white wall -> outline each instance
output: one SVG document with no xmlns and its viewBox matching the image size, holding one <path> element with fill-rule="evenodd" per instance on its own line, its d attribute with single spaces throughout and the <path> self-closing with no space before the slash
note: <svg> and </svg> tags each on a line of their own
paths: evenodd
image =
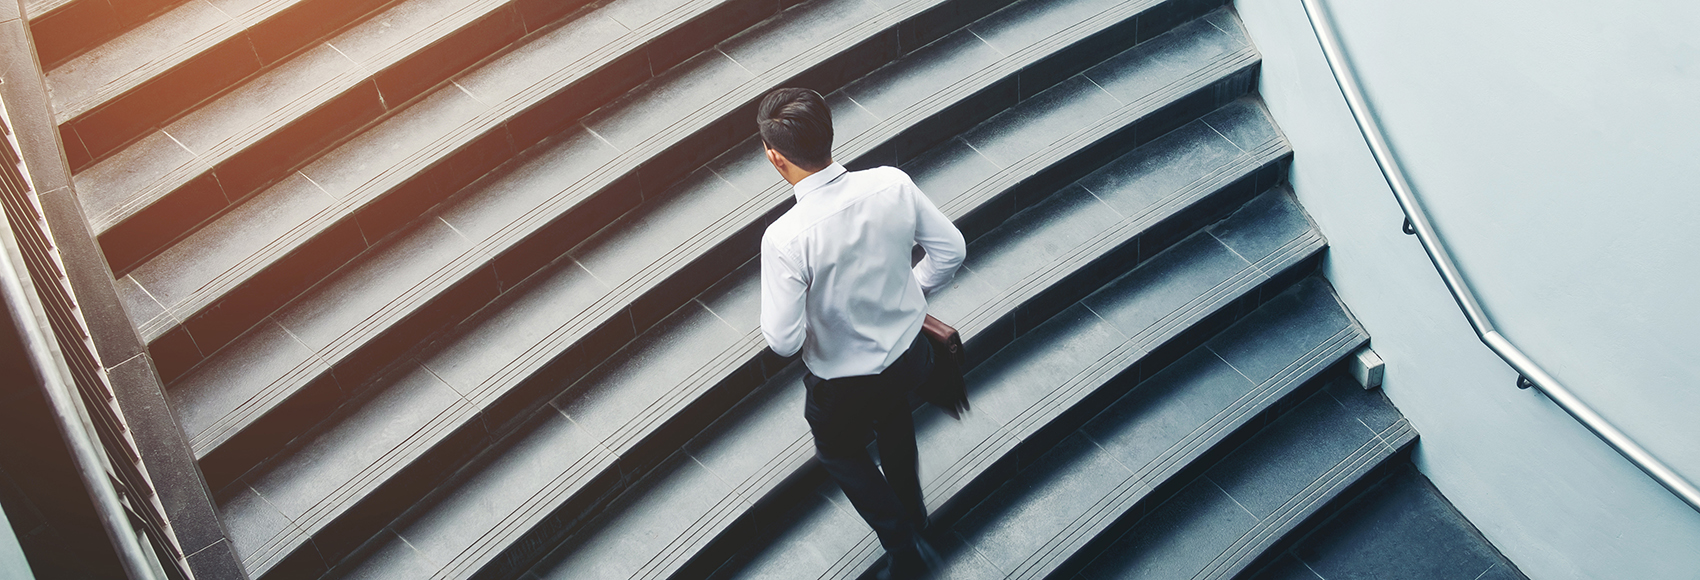
<svg viewBox="0 0 1700 580">
<path fill-rule="evenodd" d="M 1463 0 L 1334 0 L 1328 3 L 1366 92 L 1442 236 L 1501 331 L 1613 423 L 1693 481 L 1700 481 L 1700 193 L 1688 172 L 1700 154 L 1700 2 L 1677 0 L 1486 2 Z M 1540 394 L 1514 388 L 1515 374 L 1477 341 L 1414 238 L 1400 233 L 1402 215 L 1358 134 L 1297 0 L 1238 0 L 1237 8 L 1264 57 L 1261 93 L 1296 151 L 1291 178 L 1298 196 L 1332 243 L 1327 275 L 1372 336 L 1373 346 L 1388 362 L 1385 391 L 1420 432 L 1417 465 L 1530 578 L 1700 578 L 1700 516 L 1628 463 Z"/>
</svg>

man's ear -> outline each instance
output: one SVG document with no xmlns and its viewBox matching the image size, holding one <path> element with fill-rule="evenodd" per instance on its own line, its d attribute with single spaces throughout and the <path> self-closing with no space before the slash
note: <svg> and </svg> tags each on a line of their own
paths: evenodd
<svg viewBox="0 0 1700 580">
<path fill-rule="evenodd" d="M 777 170 L 784 174 L 788 161 L 784 156 L 777 151 L 771 148 L 764 148 L 767 158 Z"/>
</svg>

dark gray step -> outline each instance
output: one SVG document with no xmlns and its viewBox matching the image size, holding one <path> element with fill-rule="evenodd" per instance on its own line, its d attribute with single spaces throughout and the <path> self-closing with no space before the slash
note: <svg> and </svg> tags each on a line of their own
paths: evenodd
<svg viewBox="0 0 1700 580">
<path fill-rule="evenodd" d="M 200 102 L 219 94 L 243 79 L 286 60 L 291 55 L 395 0 L 239 0 L 218 2 L 187 2 L 154 16 L 47 71 L 47 82 L 71 169 L 78 172 L 146 134 L 149 129 L 167 123 Z"/>
<path fill-rule="evenodd" d="M 1235 456 L 1215 461 L 1308 393 L 1299 388 L 1367 341 L 1367 337 L 1340 305 L 1325 281 L 1312 276 L 1272 299 L 1246 317 L 1145 380 L 1122 387 L 1118 400 L 1086 406 L 1080 415 L 1096 415 L 1083 423 L 1053 429 L 1042 445 L 1030 446 L 1017 461 L 1020 470 L 961 517 L 948 519 L 932 533 L 948 558 L 942 578 L 1006 577 L 1011 578 L 1070 577 L 1074 571 L 1064 563 L 1075 554 L 1095 554 L 1093 538 L 1118 536 L 1116 523 L 1140 516 L 1213 464 L 1220 469 L 1211 475 L 1233 472 Z M 1229 538 L 1236 545 L 1214 547 L 1158 523 L 1143 547 L 1172 546 L 1177 555 L 1207 562 L 1220 551 L 1233 560 L 1269 537 L 1267 532 Z M 1353 459 L 1345 470 L 1368 469 L 1364 456 L 1384 458 L 1407 442 L 1408 426 L 1394 412 L 1392 420 L 1371 430 L 1348 418 L 1362 434 L 1346 453 Z M 1275 477 L 1247 486 L 1291 492 L 1306 488 L 1309 463 L 1292 460 L 1292 477 Z M 1246 499 L 1271 500 L 1277 514 L 1291 514 L 1296 504 L 1269 495 Z M 1194 570 L 1163 569 L 1149 577 L 1192 577 Z M 1134 547 L 1119 545 L 1102 551 L 1106 554 L 1134 552 Z M 1267 447 L 1241 456 L 1264 457 Z M 1296 455 L 1279 444 L 1284 460 Z M 1245 480 L 1223 477 L 1224 483 L 1246 484 Z M 1320 470 L 1336 466 L 1330 456 Z"/>
<path fill-rule="evenodd" d="M 934 522 L 947 522 L 1060 437 L 1140 379 L 1165 368 L 1176 357 L 1313 269 L 1324 242 L 1288 194 L 1273 189 L 1205 231 L 1195 233 L 1101 288 L 1073 288 L 1091 294 L 1026 331 L 968 374 L 974 411 L 958 423 L 929 408 L 920 411 L 916 422 L 922 446 L 923 487 Z M 781 494 L 789 500 L 772 502 L 775 507 L 745 518 L 743 538 L 733 536 L 721 550 L 731 555 L 702 562 L 703 571 L 720 568 L 715 577 L 857 577 L 881 554 L 877 542 L 866 525 L 845 525 L 857 521 L 853 511 L 846 512 L 836 485 L 829 482 Z M 813 462 L 808 453 L 796 453 L 787 461 L 801 469 Z M 806 452 L 810 435 L 796 416 L 798 443 Z M 779 530 L 752 542 L 748 537 L 769 530 Z M 786 507 L 800 503 L 804 506 L 787 512 Z"/>
<path fill-rule="evenodd" d="M 291 174 L 323 152 L 373 122 L 404 109 L 405 105 L 466 67 L 552 25 L 558 17 L 578 7 L 579 2 L 523 3 L 505 0 L 448 3 L 431 0 L 404 0 L 366 17 L 354 26 L 257 74 L 161 127 L 146 127 L 146 134 L 126 147 L 78 172 L 75 178 L 80 200 L 114 272 L 121 275 L 226 209 Z"/>
<path fill-rule="evenodd" d="M 25 5 L 33 42 L 41 65 L 44 69 L 54 68 L 70 58 L 111 39 L 184 1 L 179 0 L 34 0 L 28 0 Z"/>
<path fill-rule="evenodd" d="M 1396 457 L 1413 446 L 1418 435 L 1380 391 L 1366 391 L 1342 376 L 1279 413 L 1271 413 L 1267 423 L 1244 443 L 1189 482 L 1177 483 L 1162 501 L 1154 494 L 1122 516 L 1097 543 L 1082 551 L 1050 577 L 1092 579 L 1143 577 L 1226 579 L 1245 573 L 1250 563 L 1320 509 L 1386 465 L 1400 463 Z M 1080 474 L 1085 463 L 1126 455 L 1127 451 L 1103 443 L 1107 440 L 1125 440 L 1134 426 L 1108 424 L 1128 420 L 1128 414 L 1113 407 L 1104 414 L 1110 420 L 1094 422 L 1095 434 L 1080 433 L 1071 438 L 1075 445 L 1098 443 L 1098 449 L 1074 451 L 1060 445 L 1054 456 L 1038 460 L 1033 471 L 1050 466 L 1057 473 Z M 1029 480 L 1025 493 L 1065 485 L 1093 498 L 1106 486 L 1082 486 L 1090 478 L 1076 476 L 1074 485 L 1063 483 L 1064 476 Z M 1056 506 L 1014 499 L 1002 511 L 1005 515 Z M 957 532 L 965 537 L 972 533 L 966 520 Z M 991 541 L 991 534 L 975 539 L 983 546 Z M 979 546 L 982 562 L 992 558 Z"/>
<path fill-rule="evenodd" d="M 385 107 L 402 107 L 279 181 L 227 209 L 119 279 L 120 294 L 168 381 L 217 350 L 341 266 L 419 218 L 421 213 L 556 132 L 575 125 L 584 114 L 651 77 L 649 64 L 680 60 L 668 51 L 705 45 L 734 32 L 707 26 L 744 25 L 763 16 L 740 9 L 753 0 L 623 0 L 530 35 L 518 47 L 457 77 L 455 82 L 424 93 L 411 103 L 385 101 Z M 189 181 L 183 203 L 217 206 L 232 201 L 221 175 Z M 542 19 L 534 10 L 500 9 L 479 23 L 508 23 L 527 16 Z M 159 210 L 195 222 L 208 212 L 170 202 Z M 131 190 L 119 187 L 117 198 L 91 210 L 91 216 L 128 203 Z M 454 49 L 454 44 L 419 47 L 403 42 L 397 50 L 421 49 L 426 63 L 438 49 Z M 337 58 L 362 58 L 361 44 L 331 49 Z M 395 70 L 397 80 L 410 82 L 423 72 L 406 65 Z M 675 36 L 701 34 L 705 27 L 719 35 L 682 43 Z M 483 27 L 475 24 L 467 38 L 487 40 Z M 367 82 L 354 92 L 379 90 L 381 86 Z M 180 162 L 188 152 L 174 142 L 160 145 L 179 148 Z M 141 206 L 151 204 L 150 193 L 139 193 Z M 660 41 L 669 41 L 667 50 L 650 51 Z M 232 181 L 230 190 L 250 189 Z M 325 137 L 311 129 L 308 139 Z"/>
<path fill-rule="evenodd" d="M 1287 533 L 1276 547 L 1267 551 L 1239 577 L 1251 580 L 1310 580 L 1360 578 L 1468 578 L 1476 580 L 1527 580 L 1518 567 L 1497 550 L 1407 458 L 1386 463 L 1312 516 L 1298 528 Z M 1337 388 L 1350 389 L 1357 385 L 1344 377 Z"/>
<path fill-rule="evenodd" d="M 750 211 L 741 194 L 726 198 L 727 184 L 713 172 L 699 172 L 680 191 L 667 193 L 669 201 L 651 212 L 621 223 L 638 223 L 631 227 L 616 224 L 591 242 L 583 252 L 575 251 L 574 256 L 597 274 L 593 281 L 569 261 L 539 284 L 544 287 L 533 295 L 524 294 L 510 310 L 515 320 L 496 320 L 509 315 L 495 312 L 482 325 L 465 331 L 469 338 L 453 340 L 442 351 L 423 362 L 432 369 L 430 375 L 421 370 L 404 376 L 383 390 L 407 391 L 430 387 L 415 380 L 429 376 L 444 376 L 458 393 L 481 410 L 483 423 L 492 429 L 499 422 L 490 418 L 514 412 L 509 409 L 495 409 L 521 382 L 539 372 L 550 372 L 540 367 L 563 357 L 580 361 L 596 361 L 605 355 L 590 354 L 605 344 L 617 345 L 626 340 L 617 334 L 595 334 L 595 329 L 569 321 L 563 326 L 558 318 L 536 318 L 538 304 L 548 305 L 549 312 L 584 310 L 580 311 L 607 316 L 607 310 L 597 311 L 596 307 L 608 308 L 608 293 L 600 303 L 584 292 L 605 293 L 609 290 L 596 283 L 623 279 L 639 284 L 655 285 L 659 280 L 641 278 L 638 274 L 618 270 L 647 262 L 687 274 L 691 263 L 671 264 L 653 257 L 631 260 L 634 251 L 643 248 L 666 255 L 690 255 L 701 250 L 682 243 L 673 252 L 679 234 L 703 228 L 705 224 L 737 217 L 737 223 L 750 223 L 753 216 L 737 214 Z M 263 470 L 264 481 L 255 485 L 269 496 L 283 488 L 306 486 L 313 489 L 303 493 L 324 499 L 301 515 L 310 519 L 303 526 L 309 530 L 339 516 L 338 511 L 352 509 L 349 504 L 371 494 L 383 494 L 382 500 L 394 506 L 393 494 L 383 490 L 367 493 L 332 488 L 339 486 L 370 489 L 404 469 L 394 461 L 416 465 L 426 457 L 424 448 L 435 445 L 456 448 L 461 441 L 475 441 L 484 428 L 457 409 L 434 419 L 440 422 L 419 426 L 424 432 L 401 431 L 397 436 L 412 433 L 417 438 L 398 443 L 395 454 L 374 458 L 371 454 L 339 453 L 323 449 L 355 444 L 370 447 L 368 440 L 341 436 L 384 424 L 373 417 L 393 418 L 397 415 L 381 408 L 391 397 L 386 393 L 349 411 L 333 425 L 310 436 L 301 452 L 294 452 Z M 777 182 L 769 167 L 759 167 L 753 143 L 747 143 L 731 155 L 737 162 L 717 163 L 722 175 L 739 184 Z M 858 130 L 840 131 L 845 137 L 867 136 L 872 132 L 885 131 L 888 135 L 897 134 L 905 125 L 890 123 L 873 123 L 872 116 L 845 116 L 841 121 L 862 125 Z M 257 497 L 236 492 L 228 497 L 237 512 L 260 505 L 244 498 Z M 276 533 L 279 528 L 262 524 L 251 528 L 282 542 L 280 548 L 287 549 L 288 538 Z M 904 112 L 923 107 L 941 108 L 950 103 L 924 99 Z M 768 200 L 756 208 L 756 217 L 771 211 L 777 200 Z M 346 459 L 341 467 L 324 465 L 321 456 Z M 713 240 L 728 233 L 710 229 L 701 237 Z M 343 291 L 326 294 L 333 297 L 362 296 L 361 292 Z M 776 184 L 768 189 L 768 197 L 785 195 Z M 666 312 L 690 296 L 672 298 L 673 305 L 659 311 Z M 253 515 L 253 521 L 263 523 L 267 517 L 263 512 Z M 752 180 L 744 175 L 759 170 L 764 176 Z M 568 346 L 590 342 L 587 347 L 567 351 Z M 476 368 L 468 370 L 461 361 L 476 361 Z M 673 289 L 674 284 L 664 283 L 650 287 Z M 406 397 L 410 400 L 430 401 L 430 397 Z M 285 500 L 294 505 L 300 506 L 300 498 Z M 614 308 L 626 307 L 628 303 L 612 302 Z M 404 477 L 413 486 L 421 479 Z M 716 212 L 700 211 L 720 204 Z M 326 475 L 322 469 L 332 469 L 339 474 Z M 907 119 L 910 124 L 928 117 Z M 873 148 L 877 143 L 865 143 L 864 148 Z M 923 50 L 916 57 L 933 54 Z M 630 318 L 623 318 L 621 324 L 630 324 Z M 686 281 L 685 286 L 702 283 Z M 630 317 L 647 316 L 633 312 Z M 442 471 L 441 465 L 428 468 Z M 318 551 L 329 552 L 322 544 Z M 902 87 L 902 81 L 889 84 Z"/>
<path fill-rule="evenodd" d="M 455 574 L 468 573 L 486 561 L 497 567 L 513 564 L 509 556 L 497 556 L 510 545 L 535 546 L 529 535 L 546 538 L 571 525 L 572 515 L 635 473 L 646 470 L 664 455 L 647 449 L 667 446 L 655 441 L 680 440 L 695 432 L 688 424 L 711 421 L 722 409 L 776 368 L 757 356 L 764 348 L 755 327 L 753 269 L 746 268 L 643 336 L 556 401 L 555 407 L 572 416 L 574 428 L 563 430 L 565 415 L 547 408 L 468 471 L 384 535 L 368 553 L 348 566 L 356 576 L 400 565 L 396 562 L 413 558 L 410 545 L 466 563 Z M 502 364 L 521 348 L 504 347 L 502 336 L 528 341 L 525 319 L 541 307 L 529 305 L 490 321 L 480 340 L 449 359 Z M 586 275 L 575 269 L 556 274 L 564 283 Z M 564 371 L 545 369 L 540 372 L 556 381 Z M 559 438 L 588 438 L 587 448 Z M 535 468 L 548 474 L 544 480 L 534 480 Z M 569 352 L 559 360 L 583 360 Z M 752 157 L 744 166 L 755 167 L 760 157 Z M 1279 146 L 1267 164 L 1282 156 Z"/>
</svg>

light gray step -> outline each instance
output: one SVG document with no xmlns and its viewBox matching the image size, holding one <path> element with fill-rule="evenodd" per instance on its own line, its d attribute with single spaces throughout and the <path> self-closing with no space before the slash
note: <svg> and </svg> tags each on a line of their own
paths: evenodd
<svg viewBox="0 0 1700 580">
<path fill-rule="evenodd" d="M 509 0 L 446 1 L 442 0 L 404 0 L 367 16 L 347 29 L 262 71 L 160 127 L 149 126 L 137 141 L 77 172 L 75 178 L 80 200 L 113 270 L 120 275 L 222 211 L 296 171 L 319 154 L 380 118 L 401 111 L 417 96 L 475 62 L 553 24 L 560 15 L 576 6 L 572 2 L 520 3 Z"/>
<path fill-rule="evenodd" d="M 108 0 L 28 0 L 24 4 L 38 58 L 44 69 L 50 69 L 86 50 L 110 39 L 184 0 L 127 0 L 115 3 Z"/>
<path fill-rule="evenodd" d="M 571 422 L 557 411 L 546 409 L 463 476 L 437 494 L 442 504 L 428 503 L 396 525 L 349 574 L 356 577 L 414 559 L 412 546 L 427 545 L 426 552 L 486 562 L 510 543 L 532 544 L 518 538 L 538 527 L 545 536 L 555 523 L 544 523 L 550 511 L 573 511 L 572 502 L 594 501 L 599 494 L 584 489 L 603 489 L 607 473 L 631 473 L 659 459 L 628 454 L 675 417 L 691 415 L 682 409 L 718 395 L 719 384 L 754 372 L 760 381 L 762 344 L 755 328 L 749 269 L 698 298 L 698 302 L 672 316 L 556 401 L 556 406 L 575 417 Z M 516 309 L 516 315 L 501 318 L 498 327 L 510 329 L 535 309 Z M 560 438 L 595 442 L 588 448 Z M 533 468 L 551 474 L 539 482 Z M 564 281 L 574 275 L 572 270 L 560 273 Z M 1271 157 L 1280 158 L 1283 145 Z M 583 426 L 583 432 L 566 424 Z"/>
<path fill-rule="evenodd" d="M 430 90 L 402 108 L 211 220 L 125 275 L 118 282 L 121 297 L 168 380 L 223 347 L 338 268 L 367 252 L 460 188 L 557 132 L 576 126 L 581 116 L 651 76 L 646 46 L 673 33 L 696 31 L 688 26 L 727 3 L 723 0 L 618 0 L 529 37 L 522 45 L 456 77 L 454 83 Z M 131 206 L 134 200 L 125 198 L 103 205 Z M 216 190 L 189 197 L 224 197 Z M 583 192 L 567 201 L 582 201 Z"/>
<path fill-rule="evenodd" d="M 181 3 L 46 71 L 46 81 L 72 170 L 79 171 L 204 100 L 210 98 L 244 78 L 283 61 L 302 48 L 394 0 L 197 0 Z"/>
</svg>

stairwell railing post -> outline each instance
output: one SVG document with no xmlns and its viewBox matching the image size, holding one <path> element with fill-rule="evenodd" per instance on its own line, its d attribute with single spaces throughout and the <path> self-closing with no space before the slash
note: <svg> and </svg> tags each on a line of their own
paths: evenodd
<svg viewBox="0 0 1700 580">
<path fill-rule="evenodd" d="M 1416 235 L 1449 291 L 1481 341 L 1520 375 L 1519 387 L 1533 386 L 1636 466 L 1696 511 L 1700 511 L 1700 490 L 1597 413 L 1497 331 L 1456 265 L 1417 199 L 1396 156 L 1390 147 L 1352 69 L 1333 24 L 1320 0 L 1300 0 L 1327 63 L 1365 142 L 1406 217 L 1404 232 Z"/>
</svg>

